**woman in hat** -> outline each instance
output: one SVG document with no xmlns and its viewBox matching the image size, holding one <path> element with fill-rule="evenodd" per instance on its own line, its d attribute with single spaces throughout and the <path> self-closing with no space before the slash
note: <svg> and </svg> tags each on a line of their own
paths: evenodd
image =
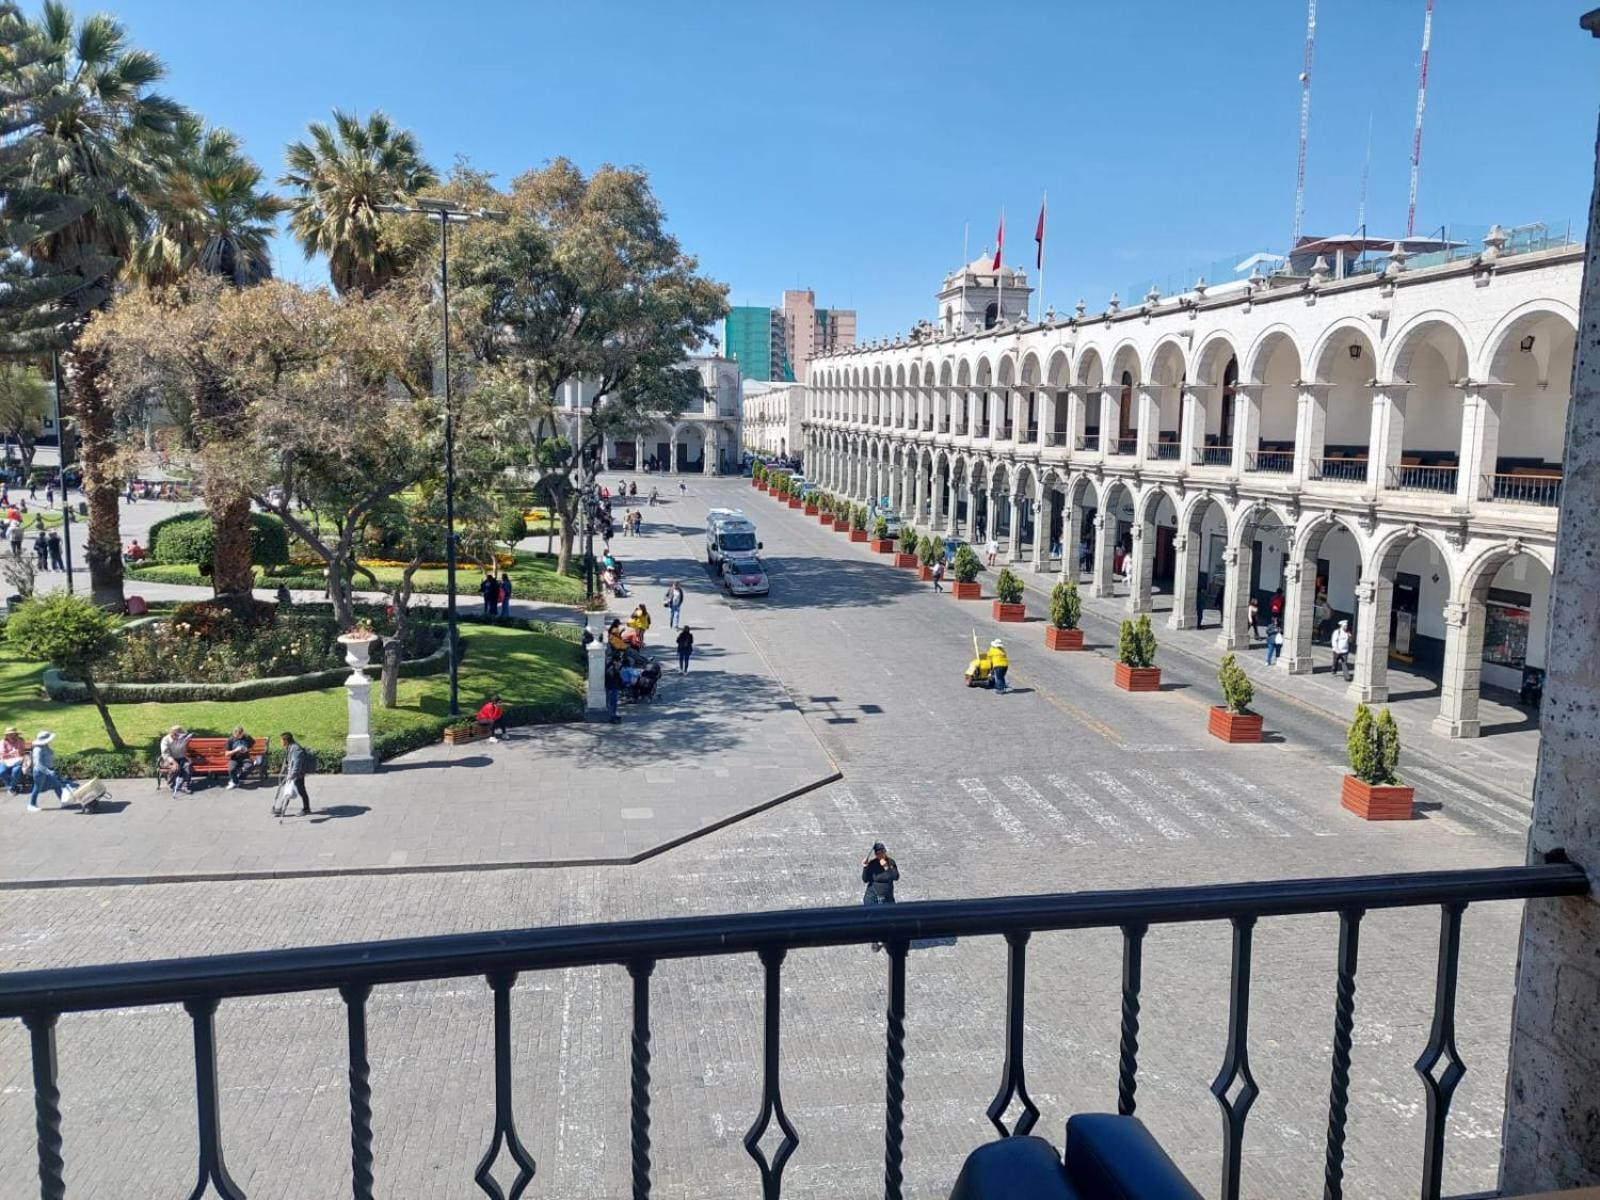
<svg viewBox="0 0 1600 1200">
<path fill-rule="evenodd" d="M 41 791 L 49 789 L 56 793 L 58 805 L 62 800 L 63 782 L 56 774 L 54 763 L 53 741 L 55 735 L 47 730 L 40 730 L 32 741 L 32 791 L 27 809 L 30 813 L 39 811 L 38 800 Z"/>
<path fill-rule="evenodd" d="M 19 793 L 28 752 L 17 728 L 13 726 L 6 728 L 0 742 L 0 781 L 3 781 L 9 793 L 13 795 Z"/>
<path fill-rule="evenodd" d="M 1009 664 L 1004 642 L 997 638 L 991 642 L 988 655 L 990 668 L 990 675 L 993 681 L 994 691 L 998 694 L 1003 694 L 1007 689 L 1006 677 Z"/>
</svg>

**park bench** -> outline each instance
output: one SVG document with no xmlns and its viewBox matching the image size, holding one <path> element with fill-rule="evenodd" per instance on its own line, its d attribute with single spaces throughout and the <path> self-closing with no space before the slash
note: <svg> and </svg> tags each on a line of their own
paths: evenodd
<svg viewBox="0 0 1600 1200">
<path fill-rule="evenodd" d="M 192 774 L 197 777 L 204 775 L 226 775 L 228 770 L 227 745 L 228 738 L 223 737 L 191 737 L 189 744 L 189 758 Z M 257 772 L 262 783 L 268 780 L 268 744 L 265 738 L 257 737 L 252 740 L 250 755 L 252 767 L 244 773 Z M 164 782 L 158 769 L 156 782 L 159 788 Z"/>
</svg>

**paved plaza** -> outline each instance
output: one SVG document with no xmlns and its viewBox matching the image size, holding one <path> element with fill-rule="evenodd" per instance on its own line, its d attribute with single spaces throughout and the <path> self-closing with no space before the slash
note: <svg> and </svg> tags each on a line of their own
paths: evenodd
<svg viewBox="0 0 1600 1200">
<path fill-rule="evenodd" d="M 120 872 L 110 846 L 160 871 L 163 842 L 182 843 L 188 871 L 236 873 L 324 863 L 351 874 L 295 879 L 236 878 L 146 886 L 14 887 L 0 893 L 0 969 L 17 969 L 552 924 L 858 903 L 860 858 L 877 838 L 899 859 L 905 900 L 1486 866 L 1521 862 L 1528 809 L 1514 750 L 1409 737 L 1400 769 L 1418 788 L 1420 820 L 1366 825 L 1337 807 L 1345 731 L 1316 693 L 1261 689 L 1269 741 L 1231 748 L 1206 736 L 1205 708 L 1217 698 L 1213 660 L 1164 648 L 1165 691 L 1132 697 L 1111 686 L 1110 623 L 1090 609 L 1088 654 L 1046 654 L 1039 623 L 996 627 L 987 602 L 960 604 L 737 481 L 695 480 L 686 498 L 656 511 L 644 542 L 616 541 L 653 610 L 666 576 L 682 572 L 688 624 L 708 628 L 695 672 L 619 729 L 531 730 L 506 745 L 414 754 L 371 779 L 316 778 L 317 803 L 365 811 L 319 822 L 269 821 L 263 794 L 202 793 L 175 803 L 139 784 L 127 809 L 95 820 L 64 814 L 0 822 L 0 869 L 58 878 Z M 224 1132 L 230 1171 L 252 1200 L 338 1194 L 349 1189 L 343 1007 L 335 994 L 227 1001 L 218 1016 Z M 378 1192 L 411 1197 L 473 1197 L 472 1169 L 490 1138 L 493 1105 L 491 996 L 481 979 L 379 989 L 370 1002 Z M 761 972 L 753 957 L 662 963 L 654 976 L 655 1195 L 753 1196 L 759 1178 L 740 1141 L 760 1107 Z M 540 1166 L 529 1196 L 626 1195 L 629 979 L 612 967 L 523 976 L 512 997 L 518 1129 Z M 784 964 L 782 1090 L 801 1143 L 784 1176 L 786 1196 L 871 1195 L 882 1178 L 884 958 L 857 947 L 792 953 Z M 164 1008 L 65 1017 L 58 1031 L 70 1196 L 181 1195 L 194 1181 L 193 1079 L 186 1017 Z M 1331 916 L 1266 921 L 1257 929 L 1250 1062 L 1262 1090 L 1245 1133 L 1245 1196 L 1320 1196 L 1338 926 Z M 944 1197 L 966 1151 L 994 1135 L 984 1116 L 1003 1063 L 1004 943 L 996 938 L 916 947 L 908 970 L 907 1195 Z M 1363 926 L 1346 1184 L 1352 1196 L 1417 1190 L 1425 1098 L 1411 1066 L 1427 1039 L 1439 931 L 1436 912 L 1370 914 Z M 1227 1039 L 1228 929 L 1209 926 L 1152 930 L 1146 952 L 1138 1111 L 1199 1187 L 1215 1194 L 1221 1123 L 1209 1090 Z M 1027 1076 L 1045 1134 L 1057 1138 L 1068 1113 L 1115 1105 L 1120 942 L 1113 931 L 1037 935 L 1028 947 Z M 1467 911 L 1456 1041 L 1468 1071 L 1452 1108 L 1445 1194 L 1493 1186 L 1520 906 L 1496 903 Z M 619 843 L 720 793 L 755 800 L 779 794 L 759 769 L 773 761 L 799 777 L 843 777 L 637 863 L 474 871 L 435 868 L 538 855 L 540 839 Z M 706 507 L 733 503 L 757 519 L 774 588 L 768 600 L 722 602 L 697 559 Z M 0 1200 L 33 1193 L 33 1113 L 25 1031 L 0 1025 Z M 972 635 L 1008 639 L 1015 692 L 1004 697 L 961 687 Z"/>
</svg>

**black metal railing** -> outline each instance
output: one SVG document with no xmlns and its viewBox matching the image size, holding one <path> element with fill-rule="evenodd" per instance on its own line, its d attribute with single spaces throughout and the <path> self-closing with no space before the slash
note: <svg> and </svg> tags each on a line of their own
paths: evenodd
<svg viewBox="0 0 1600 1200">
<path fill-rule="evenodd" d="M 1294 470 L 1294 451 L 1257 451 L 1246 453 L 1246 469 L 1251 472 L 1262 473 L 1291 474 Z"/>
<path fill-rule="evenodd" d="M 1367 458 L 1318 458 L 1311 461 L 1311 477 L 1316 480 L 1340 482 L 1365 483 L 1367 478 Z"/>
<path fill-rule="evenodd" d="M 1112 439 L 1110 449 L 1111 454 L 1121 456 L 1134 456 L 1137 452 L 1139 440 L 1135 437 Z"/>
<path fill-rule="evenodd" d="M 1233 450 L 1230 446 L 1209 446 L 1196 448 L 1193 461 L 1194 465 L 1201 466 L 1224 467 L 1231 466 L 1233 459 Z"/>
<path fill-rule="evenodd" d="M 1483 476 L 1484 496 L 1496 501 L 1550 507 L 1559 507 L 1563 477 L 1559 475 L 1490 474 Z"/>
<path fill-rule="evenodd" d="M 1178 461 L 1181 457 L 1181 446 L 1178 442 L 1164 441 L 1153 443 L 1149 446 L 1148 457 L 1153 460 L 1166 461 Z"/>
<path fill-rule="evenodd" d="M 227 1171 L 222 1136 L 215 1019 L 222 999 L 337 990 L 346 1008 L 353 1197 L 368 1200 L 375 1196 L 373 1111 L 365 1009 L 374 986 L 479 976 L 487 981 L 493 1008 L 495 1097 L 493 1133 L 473 1178 L 490 1198 L 521 1195 L 538 1166 L 519 1136 L 513 1113 L 512 992 L 521 973 L 613 964 L 626 970 L 631 980 L 630 1095 L 631 1196 L 641 1200 L 651 1193 L 651 979 L 657 961 L 670 959 L 755 954 L 765 973 L 763 1081 L 757 1117 L 743 1140 L 761 1175 L 763 1197 L 778 1200 L 785 1164 L 802 1143 L 782 1104 L 780 1043 L 781 968 L 789 951 L 873 942 L 888 949 L 885 1081 L 884 1196 L 902 1196 L 907 958 L 913 939 L 1002 936 L 1008 948 L 1005 1052 L 999 1087 L 986 1113 L 1002 1137 L 1026 1133 L 1040 1116 L 1024 1085 L 1026 945 L 1035 932 L 1118 927 L 1123 938 L 1117 1110 L 1136 1111 L 1143 939 L 1151 925 L 1227 921 L 1233 927 L 1227 1034 L 1221 1069 L 1211 1086 L 1225 1117 L 1221 1196 L 1238 1200 L 1246 1119 L 1259 1090 L 1250 1072 L 1248 1026 L 1253 932 L 1259 919 L 1336 912 L 1340 921 L 1327 1130 L 1324 1148 L 1324 1196 L 1341 1200 L 1359 928 L 1364 912 L 1377 909 L 1439 907 L 1441 922 L 1431 1034 L 1415 1065 L 1428 1101 L 1422 1158 L 1424 1200 L 1440 1196 L 1446 1123 L 1454 1090 L 1467 1070 L 1453 1042 L 1462 913 L 1470 903 L 1586 894 L 1586 873 L 1573 863 L 1551 862 L 1533 866 L 766 912 L 533 929 L 0 974 L 0 1018 L 21 1018 L 30 1034 L 40 1196 L 57 1200 L 65 1195 L 61 1100 L 56 1057 L 56 1024 L 61 1013 L 181 1004 L 192 1022 L 199 1157 L 198 1196 L 210 1187 L 225 1200 L 244 1196 Z M 517 1170 L 509 1193 L 493 1177 L 502 1150 Z M 774 1120 L 785 1136 L 770 1159 L 759 1144 Z M 1022 1110 L 1009 1130 L 1001 1118 L 1016 1098 Z"/>
<path fill-rule="evenodd" d="M 1454 466 L 1424 465 L 1389 466 L 1387 473 L 1388 487 L 1399 490 L 1453 494 L 1457 488 L 1458 468 Z"/>
</svg>

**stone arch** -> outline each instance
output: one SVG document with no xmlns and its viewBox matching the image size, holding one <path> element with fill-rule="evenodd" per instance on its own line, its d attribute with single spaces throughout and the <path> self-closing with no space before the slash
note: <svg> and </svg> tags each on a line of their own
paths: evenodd
<svg viewBox="0 0 1600 1200">
<path fill-rule="evenodd" d="M 1454 335 L 1454 341 L 1442 339 L 1451 347 L 1455 360 L 1448 363 L 1457 379 L 1467 378 L 1472 362 L 1472 338 L 1464 323 L 1454 314 L 1441 308 L 1417 314 L 1392 335 L 1387 346 L 1379 376 L 1383 380 L 1410 381 L 1417 351 L 1444 330 Z"/>
<path fill-rule="evenodd" d="M 1353 519 L 1332 509 L 1303 515 L 1294 531 L 1284 569 L 1285 602 L 1283 627 L 1285 638 L 1282 666 L 1290 673 L 1310 673 L 1314 668 L 1313 646 L 1318 639 L 1328 639 L 1337 620 L 1354 621 L 1359 577 L 1367 555 L 1367 536 Z M 1332 554 L 1328 555 L 1329 578 L 1320 578 L 1318 566 L 1330 537 L 1335 537 L 1335 546 L 1347 539 L 1352 545 L 1352 551 L 1335 562 Z"/>
<path fill-rule="evenodd" d="M 1079 386 L 1092 387 L 1097 386 L 1103 381 L 1105 369 L 1103 352 L 1093 344 L 1083 348 L 1077 358 L 1073 382 Z"/>
<path fill-rule="evenodd" d="M 1504 380 L 1509 372 L 1509 366 L 1520 351 L 1520 342 L 1528 333 L 1534 333 L 1536 339 L 1541 326 L 1559 324 L 1575 336 L 1578 323 L 1578 314 L 1572 306 L 1556 299 L 1538 299 L 1521 304 L 1504 315 L 1484 340 L 1478 361 L 1471 373 L 1473 378 L 1488 381 Z"/>
<path fill-rule="evenodd" d="M 1384 381 L 1394 380 L 1389 401 L 1393 424 L 1381 485 L 1407 491 L 1455 493 L 1459 487 L 1467 377 L 1472 357 L 1472 341 L 1457 317 L 1436 310 L 1413 319 L 1396 335 L 1388 351 Z"/>
<path fill-rule="evenodd" d="M 1361 355 L 1355 361 L 1365 362 L 1369 379 L 1379 371 L 1379 365 L 1376 350 L 1377 340 L 1368 322 L 1359 318 L 1350 317 L 1339 320 L 1325 329 L 1318 337 L 1304 360 L 1308 366 L 1307 378 L 1314 383 L 1329 384 L 1334 382 L 1334 368 L 1340 361 L 1339 355 L 1349 358 L 1349 347 L 1356 346 L 1361 347 Z"/>
</svg>

